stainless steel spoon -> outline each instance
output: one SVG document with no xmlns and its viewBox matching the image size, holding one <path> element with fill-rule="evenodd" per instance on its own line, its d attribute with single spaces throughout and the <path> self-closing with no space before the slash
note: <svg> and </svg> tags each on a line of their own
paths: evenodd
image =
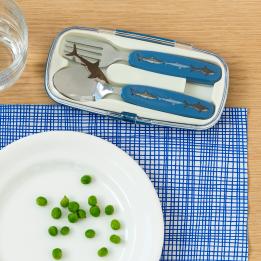
<svg viewBox="0 0 261 261">
<path fill-rule="evenodd" d="M 82 102 L 89 101 L 97 101 L 110 94 L 118 94 L 127 103 L 146 108 L 178 115 L 188 117 L 203 119 L 208 119 L 213 115 L 215 108 L 213 104 L 181 93 L 148 86 L 136 85 L 126 85 L 119 88 L 112 87 L 111 85 L 97 81 L 97 79 L 89 79 L 89 73 L 84 66 L 76 64 L 71 64 L 71 65 L 62 69 L 55 73 L 53 80 L 54 87 L 63 95 L 73 100 Z"/>
<path fill-rule="evenodd" d="M 69 66 L 64 68 L 63 68 L 55 73 L 53 80 L 54 87 L 63 95 L 74 100 L 79 101 L 94 101 L 99 100 L 105 97 L 106 95 L 114 93 L 115 94 L 120 94 L 122 88 L 114 88 L 107 84 L 103 84 L 93 79 L 88 78 L 90 74 L 84 66 L 77 64 L 73 64 Z"/>
</svg>

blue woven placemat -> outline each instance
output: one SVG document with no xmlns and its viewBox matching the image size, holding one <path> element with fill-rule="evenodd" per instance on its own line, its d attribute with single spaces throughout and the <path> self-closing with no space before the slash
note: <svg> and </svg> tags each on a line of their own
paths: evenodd
<svg viewBox="0 0 261 261">
<path fill-rule="evenodd" d="M 222 118 L 216 126 L 206 131 L 195 131 L 155 126 L 133 124 L 119 121 L 59 105 L 0 105 L 0 148 L 22 137 L 35 133 L 53 130 L 68 130 L 84 132 L 103 138 L 113 143 L 125 151 L 141 165 L 149 176 L 157 191 L 162 204 L 165 222 L 165 241 L 161 260 L 179 260 L 186 261 L 217 260 L 221 261 L 230 260 L 248 260 L 248 237 L 247 233 L 248 201 L 247 152 L 247 110 L 238 108 L 225 109 Z"/>
</svg>

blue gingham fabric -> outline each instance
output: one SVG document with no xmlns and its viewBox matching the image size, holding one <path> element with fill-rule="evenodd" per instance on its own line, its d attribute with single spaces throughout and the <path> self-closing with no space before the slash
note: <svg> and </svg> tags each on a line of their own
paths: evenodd
<svg viewBox="0 0 261 261">
<path fill-rule="evenodd" d="M 207 131 L 196 131 L 146 125 L 139 125 L 123 122 L 83 111 L 59 105 L 0 105 L 0 148 L 1 148 L 16 140 L 31 134 L 53 130 L 63 130 L 78 131 L 94 135 L 110 141 L 125 151 L 141 165 L 149 176 L 157 191 L 163 208 L 165 223 L 165 241 L 161 261 L 174 260 L 186 261 L 217 260 L 221 261 L 230 260 L 236 261 L 248 259 L 248 236 L 247 229 L 248 207 L 247 147 L 247 110 L 239 108 L 226 108 L 221 119 L 217 125 Z"/>
</svg>

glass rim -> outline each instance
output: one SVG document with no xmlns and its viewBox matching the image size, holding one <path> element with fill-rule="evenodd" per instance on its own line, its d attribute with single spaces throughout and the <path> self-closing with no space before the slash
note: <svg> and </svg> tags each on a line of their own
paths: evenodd
<svg viewBox="0 0 261 261">
<path fill-rule="evenodd" d="M 23 47 L 20 52 L 18 57 L 11 62 L 7 67 L 2 70 L 0 70 L 0 86 L 5 85 L 9 86 L 13 84 L 19 77 L 25 66 L 25 62 L 27 57 L 28 47 L 28 27 L 26 22 L 22 11 L 15 1 L 11 0 L 0 0 L 0 7 L 2 3 L 3 5 L 7 4 L 7 5 L 11 3 L 18 13 L 19 17 L 19 25 L 21 26 L 22 30 L 21 36 L 23 43 L 24 41 Z M 0 15 L 1 17 L 1 12 Z"/>
</svg>

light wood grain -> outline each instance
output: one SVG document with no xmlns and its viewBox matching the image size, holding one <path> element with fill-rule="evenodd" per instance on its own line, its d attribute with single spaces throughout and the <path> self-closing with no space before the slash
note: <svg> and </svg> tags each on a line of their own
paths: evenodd
<svg viewBox="0 0 261 261">
<path fill-rule="evenodd" d="M 261 252 L 261 148 L 260 121 L 261 113 L 261 0 L 217 0 L 213 1 L 205 0 L 163 0 L 159 1 L 143 0 L 134 0 L 130 1 L 120 0 L 96 0 L 92 1 L 82 0 L 75 1 L 57 0 L 19 0 L 18 2 L 24 11 L 29 26 L 30 36 L 30 41 L 28 61 L 26 69 L 22 77 L 17 84 L 4 92 L 0 93 L 0 103 L 51 103 L 44 90 L 43 85 L 44 68 L 49 47 L 56 34 L 65 27 L 76 25 L 95 27 L 119 28 L 144 33 L 153 34 L 194 44 L 195 46 L 213 51 L 223 56 L 229 65 L 230 71 L 230 87 L 227 106 L 247 107 L 249 111 L 249 204 L 250 216 L 249 223 L 250 261 L 260 260 Z"/>
</svg>

